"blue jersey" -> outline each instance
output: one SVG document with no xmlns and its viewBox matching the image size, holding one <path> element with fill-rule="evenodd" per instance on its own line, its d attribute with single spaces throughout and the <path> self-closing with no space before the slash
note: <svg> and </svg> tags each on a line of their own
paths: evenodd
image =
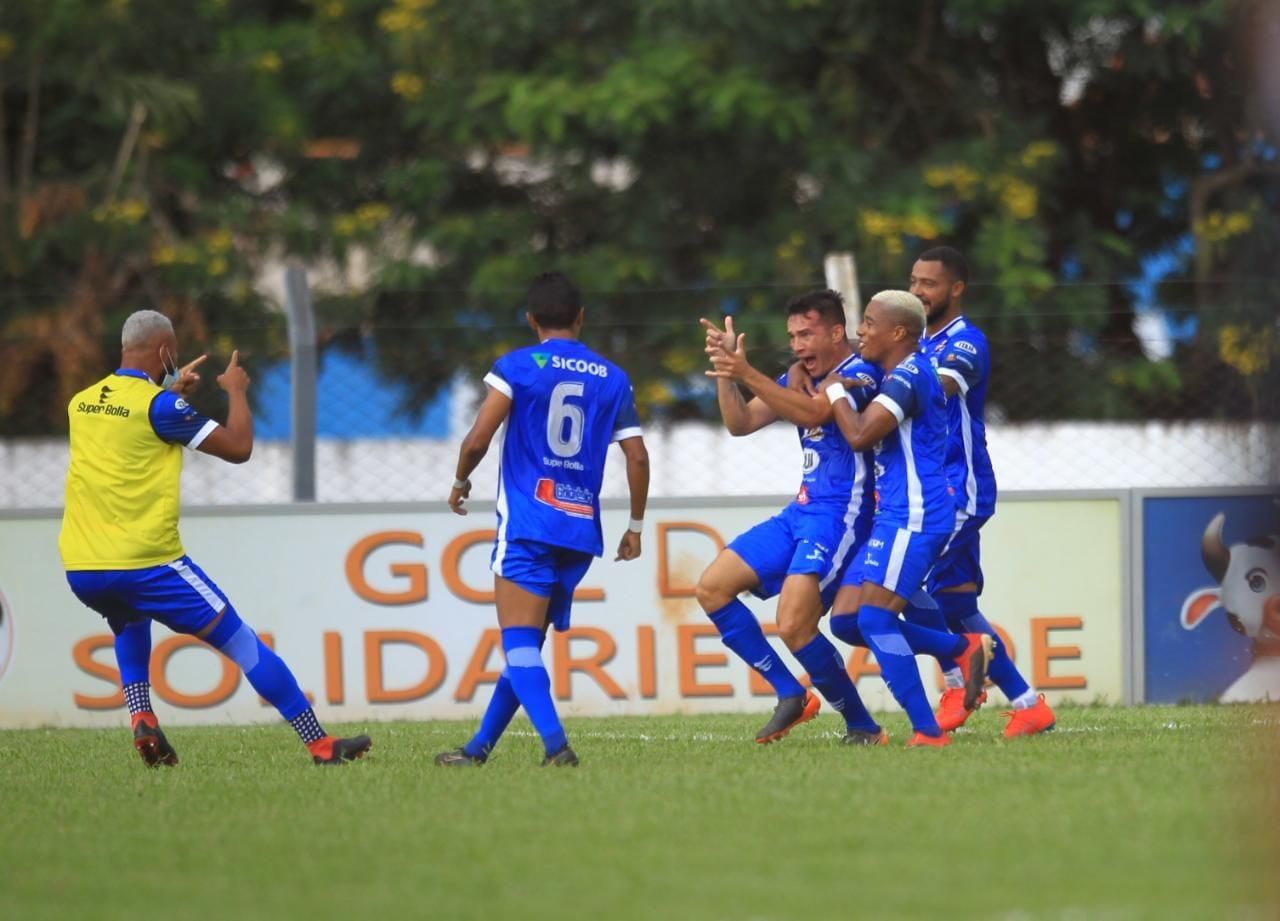
<svg viewBox="0 0 1280 921">
<path fill-rule="evenodd" d="M 874 482 L 872 474 L 873 459 L 870 452 L 856 452 L 851 449 L 834 420 L 824 425 L 808 429 L 796 426 L 803 455 L 802 482 L 793 505 L 837 506 L 847 511 L 850 526 L 861 516 L 871 517 L 874 513 Z M 857 410 L 864 409 L 876 395 L 881 374 L 880 369 L 852 354 L 831 372 L 863 383 L 863 387 L 849 388 L 849 399 Z M 777 381 L 784 387 L 788 385 L 788 371 Z"/>
<path fill-rule="evenodd" d="M 922 349 L 941 375 L 953 379 L 959 386 L 957 397 L 948 401 L 947 475 L 956 493 L 957 506 L 971 516 L 989 516 L 994 513 L 997 490 L 996 481 L 986 442 L 985 427 L 985 402 L 990 372 L 989 348 L 985 335 L 963 317 L 958 317 L 936 333 L 922 339 Z"/>
<path fill-rule="evenodd" d="M 947 427 L 947 410 L 944 393 L 936 371 L 921 352 L 907 357 L 881 380 L 880 393 L 872 400 L 894 414 L 899 423 L 875 448 L 875 475 L 878 500 L 876 523 L 892 525 L 913 532 L 951 532 L 954 527 L 956 505 L 945 473 L 945 451 Z"/>
<path fill-rule="evenodd" d="M 603 549 L 598 500 L 610 443 L 642 435 L 630 382 L 624 371 L 575 340 L 549 339 L 538 345 L 517 350 L 499 359 L 484 380 L 491 387 L 512 399 L 512 406 L 500 437 L 500 463 L 497 505 L 499 546 L 509 540 L 530 540 L 601 556 Z"/>
</svg>

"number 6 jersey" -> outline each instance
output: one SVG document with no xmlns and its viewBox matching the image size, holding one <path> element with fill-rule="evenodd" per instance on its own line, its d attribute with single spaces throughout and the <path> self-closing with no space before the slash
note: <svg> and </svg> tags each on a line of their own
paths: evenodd
<svg viewBox="0 0 1280 921">
<path fill-rule="evenodd" d="M 499 480 L 497 498 L 497 541 L 531 540 L 601 556 L 603 548 L 599 511 L 599 493 L 610 443 L 642 435 L 631 385 L 625 372 L 576 340 L 554 338 L 504 355 L 484 378 L 486 384 L 512 399 L 511 409 L 500 436 Z"/>
</svg>

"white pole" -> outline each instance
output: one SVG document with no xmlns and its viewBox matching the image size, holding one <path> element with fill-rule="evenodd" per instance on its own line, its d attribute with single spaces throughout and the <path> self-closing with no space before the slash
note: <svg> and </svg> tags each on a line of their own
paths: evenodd
<svg viewBox="0 0 1280 921">
<path fill-rule="evenodd" d="M 824 259 L 824 271 L 827 287 L 840 293 L 845 301 L 847 322 L 846 327 L 850 333 L 856 328 L 860 320 L 862 305 L 858 283 L 855 258 L 851 252 L 828 253 Z"/>
</svg>

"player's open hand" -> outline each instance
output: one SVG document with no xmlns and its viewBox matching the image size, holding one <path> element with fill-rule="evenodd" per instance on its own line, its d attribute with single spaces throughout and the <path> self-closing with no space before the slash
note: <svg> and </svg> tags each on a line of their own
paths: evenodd
<svg viewBox="0 0 1280 921">
<path fill-rule="evenodd" d="M 460 488 L 456 486 L 452 488 L 448 499 L 448 503 L 451 510 L 456 514 L 464 516 L 469 513 L 464 504 L 469 497 L 471 489 L 471 484 L 468 479 Z"/>
<path fill-rule="evenodd" d="M 745 334 L 735 334 L 731 317 L 726 317 L 723 345 L 720 349 L 706 349 L 714 369 L 705 372 L 707 376 L 725 379 L 740 379 L 751 367 L 746 359 Z"/>
<path fill-rule="evenodd" d="M 796 361 L 788 370 L 787 380 L 789 389 L 806 394 L 811 397 L 817 396 L 820 392 L 813 382 L 802 361 Z"/>
<path fill-rule="evenodd" d="M 251 379 L 245 370 L 239 365 L 238 350 L 233 350 L 231 358 L 224 372 L 218 376 L 216 380 L 220 388 L 229 393 L 236 391 L 243 392 L 247 390 Z"/>
<path fill-rule="evenodd" d="M 620 541 L 615 561 L 629 561 L 638 558 L 641 554 L 641 534 L 627 529 Z"/>
<path fill-rule="evenodd" d="M 188 396 L 198 385 L 201 379 L 195 369 L 207 359 L 207 354 L 203 354 L 182 367 L 177 374 L 177 379 L 170 389 L 182 396 Z"/>
</svg>

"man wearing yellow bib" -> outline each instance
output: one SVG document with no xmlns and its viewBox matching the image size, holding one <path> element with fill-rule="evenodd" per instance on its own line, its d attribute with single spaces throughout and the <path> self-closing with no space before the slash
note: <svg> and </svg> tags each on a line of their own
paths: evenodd
<svg viewBox="0 0 1280 921">
<path fill-rule="evenodd" d="M 369 737 L 336 738 L 325 733 L 287 665 L 243 622 L 224 594 L 184 552 L 178 531 L 180 477 L 183 447 L 239 464 L 249 459 L 253 443 L 253 420 L 246 396 L 250 379 L 234 355 L 216 382 L 228 396 L 229 410 L 225 427 L 199 413 L 183 398 L 198 382 L 204 355 L 178 370 L 178 346 L 171 322 L 157 311 L 140 310 L 123 323 L 121 368 L 75 395 L 69 403 L 70 459 L 59 548 L 69 585 L 80 600 L 105 618 L 115 637 L 114 646 L 136 747 L 147 766 L 177 765 L 178 756 L 160 728 L 150 702 L 151 621 L 203 640 L 239 665 L 252 687 L 292 725 L 317 764 L 340 764 L 363 756 L 371 746 Z"/>
</svg>

